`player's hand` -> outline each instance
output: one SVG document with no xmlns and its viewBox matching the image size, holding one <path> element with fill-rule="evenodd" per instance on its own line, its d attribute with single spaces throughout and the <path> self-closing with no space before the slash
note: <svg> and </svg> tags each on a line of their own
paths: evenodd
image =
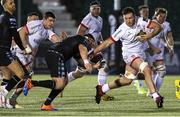
<svg viewBox="0 0 180 117">
<path fill-rule="evenodd" d="M 92 71 L 92 65 L 89 63 L 87 63 L 83 66 L 85 66 L 87 72 L 91 73 Z"/>
<path fill-rule="evenodd" d="M 61 32 L 60 34 L 60 38 L 63 40 L 67 38 L 68 37 L 66 32 Z"/>
<path fill-rule="evenodd" d="M 147 37 L 145 36 L 147 35 L 143 35 L 135 37 L 138 39 L 136 40 L 139 40 L 141 42 L 145 42 Z"/>
<path fill-rule="evenodd" d="M 24 54 L 31 54 L 32 52 L 32 50 L 29 46 L 28 44 L 26 47 L 22 52 Z"/>
<path fill-rule="evenodd" d="M 94 70 L 95 69 L 100 69 L 101 67 L 101 63 L 99 62 L 93 65 Z"/>
</svg>

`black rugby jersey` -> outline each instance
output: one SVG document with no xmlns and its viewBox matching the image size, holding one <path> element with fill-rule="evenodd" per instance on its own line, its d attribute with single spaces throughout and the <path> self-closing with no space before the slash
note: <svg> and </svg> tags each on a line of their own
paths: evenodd
<svg viewBox="0 0 180 117">
<path fill-rule="evenodd" d="M 0 16 L 0 49 L 2 50 L 6 50 L 10 51 L 11 44 L 12 42 L 12 38 L 14 38 L 14 40 L 16 43 L 20 48 L 20 49 L 24 50 L 24 48 L 22 44 L 22 42 L 20 38 L 19 33 L 17 31 L 17 25 L 16 20 L 14 16 L 7 12 L 3 12 Z"/>
<path fill-rule="evenodd" d="M 79 57 L 80 55 L 79 49 L 79 45 L 82 44 L 89 50 L 91 47 L 89 43 L 88 43 L 86 38 L 82 36 L 78 35 L 70 37 L 69 37 L 61 42 L 56 43 L 51 46 L 49 50 L 53 50 L 61 53 L 62 54 L 63 54 L 65 61 L 71 58 L 72 57 L 76 56 Z"/>
</svg>

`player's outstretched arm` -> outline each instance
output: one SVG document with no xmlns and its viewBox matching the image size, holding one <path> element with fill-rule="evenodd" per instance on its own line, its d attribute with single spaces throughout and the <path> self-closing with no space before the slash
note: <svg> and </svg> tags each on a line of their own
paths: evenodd
<svg viewBox="0 0 180 117">
<path fill-rule="evenodd" d="M 86 67 L 87 72 L 91 73 L 92 69 L 92 65 L 89 63 L 88 56 L 88 51 L 86 47 L 84 45 L 80 44 L 79 47 L 79 51 L 82 59 L 84 63 L 85 69 Z"/>
<path fill-rule="evenodd" d="M 109 46 L 115 42 L 109 37 L 109 38 L 104 41 L 102 42 L 104 43 L 102 43 L 94 49 L 94 54 L 95 54 L 101 51 Z"/>
</svg>

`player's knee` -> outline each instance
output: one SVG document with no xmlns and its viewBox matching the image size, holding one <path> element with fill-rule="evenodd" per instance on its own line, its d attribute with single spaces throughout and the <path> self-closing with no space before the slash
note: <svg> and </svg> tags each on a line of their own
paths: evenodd
<svg viewBox="0 0 180 117">
<path fill-rule="evenodd" d="M 65 85 L 66 87 L 67 82 L 68 81 L 63 78 L 57 78 L 52 80 L 55 82 L 55 86 L 54 89 L 58 89 L 59 90 L 64 89 Z"/>
<path fill-rule="evenodd" d="M 117 79 L 114 81 L 117 87 L 121 87 L 122 85 L 120 81 L 120 79 Z"/>
<path fill-rule="evenodd" d="M 124 77 L 126 77 L 128 79 L 132 79 L 132 80 L 137 78 L 136 75 L 135 75 L 132 73 L 128 71 L 125 71 Z"/>
<path fill-rule="evenodd" d="M 139 67 L 140 72 L 142 72 L 142 73 L 148 70 L 149 72 L 150 68 L 151 67 L 149 67 L 147 62 L 142 62 Z"/>
<path fill-rule="evenodd" d="M 156 71 L 161 78 L 165 78 L 164 77 L 166 74 L 166 69 L 165 65 L 159 65 L 155 67 Z"/>
</svg>

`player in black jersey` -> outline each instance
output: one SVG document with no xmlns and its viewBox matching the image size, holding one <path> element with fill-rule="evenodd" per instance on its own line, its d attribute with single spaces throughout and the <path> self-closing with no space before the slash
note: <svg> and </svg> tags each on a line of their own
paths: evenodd
<svg viewBox="0 0 180 117">
<path fill-rule="evenodd" d="M 52 80 L 40 81 L 36 81 L 29 79 L 25 84 L 23 89 L 27 95 L 28 90 L 32 88 L 32 86 L 38 86 L 42 87 L 51 88 L 52 90 L 48 97 L 43 105 L 42 104 L 41 110 L 51 111 L 55 109 L 54 108 L 51 104 L 51 103 L 60 92 L 63 91 L 64 88 L 67 84 L 67 70 L 65 66 L 65 62 L 71 58 L 75 56 L 80 56 L 81 60 L 82 59 L 87 72 L 91 72 L 92 70 L 92 66 L 89 62 L 88 57 L 88 50 L 90 50 L 94 45 L 95 47 L 95 41 L 87 35 L 88 36 L 82 36 L 78 35 L 70 37 L 69 37 L 63 41 L 54 44 L 49 48 L 45 58 L 47 63 L 48 68 L 49 68 Z"/>
<path fill-rule="evenodd" d="M 13 73 L 21 79 L 25 78 L 25 74 L 23 69 L 21 65 L 18 61 L 12 54 L 10 50 L 12 39 L 14 39 L 14 40 L 19 47 L 23 50 L 23 53 L 27 53 L 26 54 L 31 52 L 31 49 L 26 47 L 22 42 L 20 38 L 19 34 L 17 31 L 17 26 L 15 16 L 14 18 L 13 14 L 16 8 L 15 9 L 15 5 L 14 0 L 1 0 L 1 5 L 3 6 L 4 10 L 4 11 L 0 16 L 0 54 L 0 68 L 2 71 L 4 78 L 3 83 L 4 81 L 12 79 L 11 78 L 11 74 L 13 74 Z M 5 88 L 3 87 L 0 88 L 2 89 L 0 93 L 1 99 L 4 98 L 5 98 L 8 93 L 8 91 L 5 92 L 2 88 Z M 4 106 L 4 104 L 6 102 L 2 102 Z"/>
</svg>

